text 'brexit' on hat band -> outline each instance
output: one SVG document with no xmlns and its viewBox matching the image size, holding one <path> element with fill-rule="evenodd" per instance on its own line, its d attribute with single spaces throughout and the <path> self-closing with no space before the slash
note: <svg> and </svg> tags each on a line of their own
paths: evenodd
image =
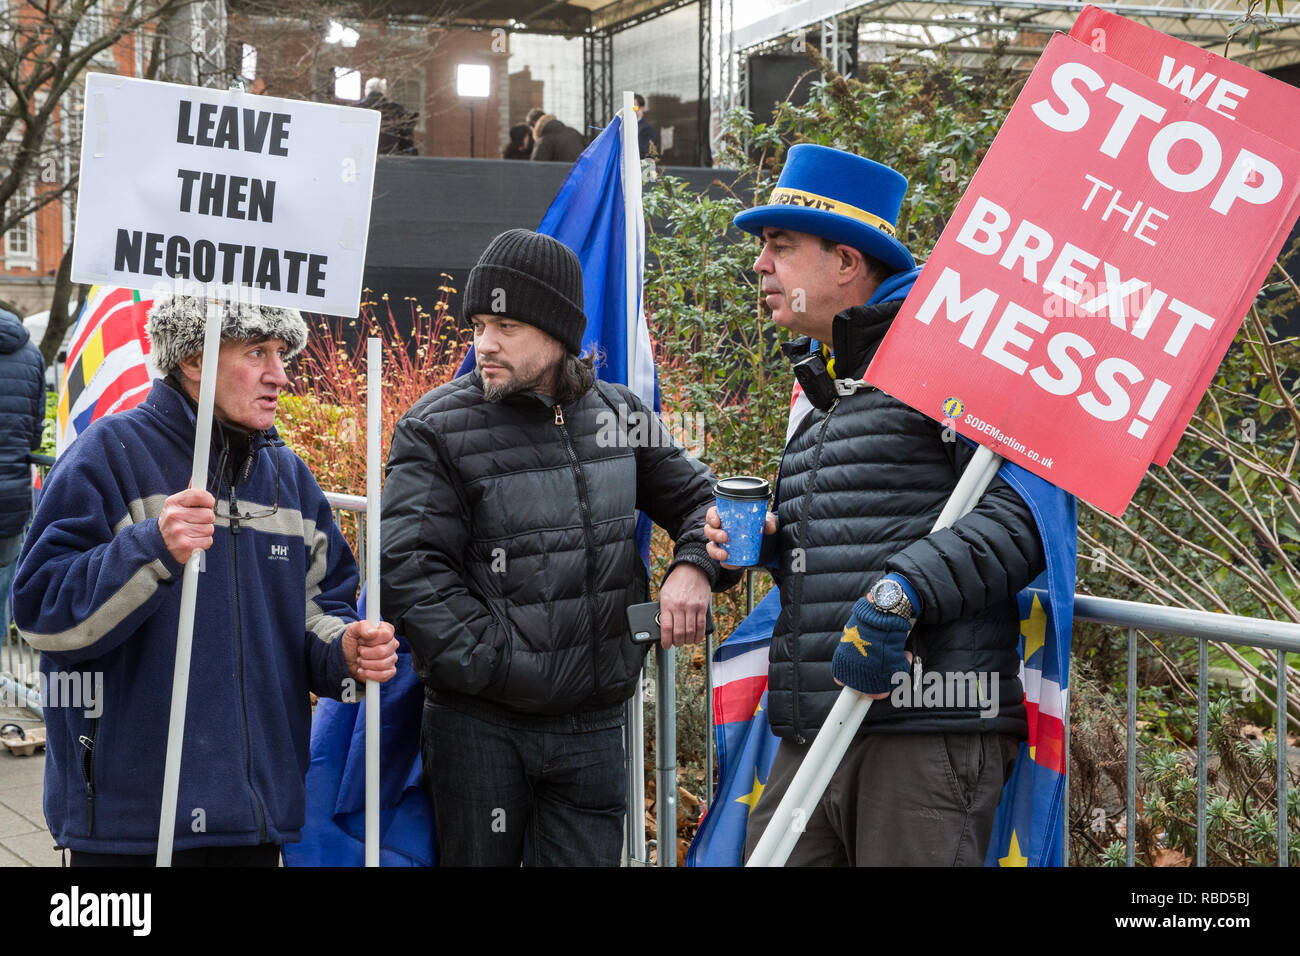
<svg viewBox="0 0 1300 956">
<path fill-rule="evenodd" d="M 830 212 L 858 220 L 886 232 L 891 236 L 895 235 L 895 227 L 885 220 L 867 211 L 846 203 L 815 194 L 786 187 L 779 187 L 773 190 L 769 201 L 769 205 L 786 205 L 807 207 Z"/>
</svg>

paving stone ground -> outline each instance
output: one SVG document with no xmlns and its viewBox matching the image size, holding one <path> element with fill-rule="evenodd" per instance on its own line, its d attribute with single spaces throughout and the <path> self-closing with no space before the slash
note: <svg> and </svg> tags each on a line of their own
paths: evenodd
<svg viewBox="0 0 1300 956">
<path fill-rule="evenodd" d="M 26 757 L 13 755 L 5 747 L 0 747 L 0 866 L 60 866 L 62 857 L 52 849 L 53 842 L 46 827 L 42 810 L 43 783 L 45 752 L 43 748 Z M 18 723 L 25 729 L 41 725 L 30 718 L 31 714 L 20 708 L 0 708 L 0 724 L 12 721 Z"/>
</svg>

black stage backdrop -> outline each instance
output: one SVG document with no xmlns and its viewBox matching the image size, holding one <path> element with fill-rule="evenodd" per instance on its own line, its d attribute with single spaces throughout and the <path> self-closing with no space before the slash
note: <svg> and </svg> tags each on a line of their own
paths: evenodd
<svg viewBox="0 0 1300 956">
<path fill-rule="evenodd" d="M 460 320 L 460 293 L 471 268 L 493 237 L 510 228 L 536 229 L 570 169 L 568 164 L 519 161 L 380 156 L 378 160 L 363 284 L 377 301 L 386 292 L 399 326 L 410 313 L 404 297 L 413 296 L 430 312 L 439 299 L 442 272 L 451 275 L 450 286 L 458 291 L 449 297 L 450 312 Z M 697 188 L 707 187 L 716 179 L 728 184 L 736 177 L 732 170 L 667 166 L 662 173 L 686 180 Z M 716 187 L 709 191 L 721 195 L 725 191 Z"/>
</svg>

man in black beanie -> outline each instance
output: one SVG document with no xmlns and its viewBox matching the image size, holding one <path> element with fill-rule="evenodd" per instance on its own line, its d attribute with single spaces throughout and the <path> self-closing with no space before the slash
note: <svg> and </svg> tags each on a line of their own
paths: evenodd
<svg viewBox="0 0 1300 956">
<path fill-rule="evenodd" d="M 626 796 L 622 725 L 646 652 L 628 637 L 625 608 L 648 600 L 648 577 L 635 542 L 636 511 L 644 511 L 676 540 L 676 549 L 660 594 L 663 645 L 698 642 L 704 635 L 710 588 L 725 589 L 738 579 L 706 554 L 702 523 L 712 499 L 713 475 L 674 442 L 661 422 L 629 389 L 596 381 L 592 354 L 580 355 L 585 327 L 580 264 L 573 252 L 551 237 L 514 229 L 493 240 L 470 275 L 464 294 L 465 312 L 473 320 L 477 368 L 418 400 L 395 428 L 383 494 L 382 607 L 409 644 L 427 692 L 422 735 L 426 785 L 433 801 L 440 862 L 452 865 L 617 865 L 620 854 Z"/>
</svg>

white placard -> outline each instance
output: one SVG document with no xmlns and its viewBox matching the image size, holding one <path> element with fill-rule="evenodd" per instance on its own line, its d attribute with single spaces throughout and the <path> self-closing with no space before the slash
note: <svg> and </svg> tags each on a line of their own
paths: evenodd
<svg viewBox="0 0 1300 956">
<path fill-rule="evenodd" d="M 322 104 L 92 73 L 87 75 L 81 169 L 72 269 L 72 281 L 225 298 L 349 317 L 358 315 L 380 121 L 379 111 Z"/>
</svg>

